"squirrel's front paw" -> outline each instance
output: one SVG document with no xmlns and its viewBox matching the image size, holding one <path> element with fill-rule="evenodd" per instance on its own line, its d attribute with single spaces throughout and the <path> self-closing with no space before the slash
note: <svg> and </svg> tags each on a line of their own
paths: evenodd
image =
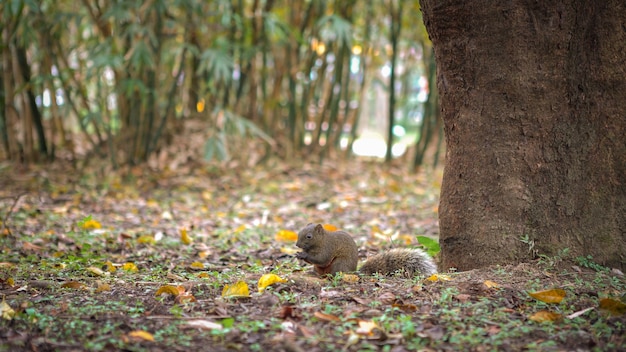
<svg viewBox="0 0 626 352">
<path fill-rule="evenodd" d="M 296 257 L 297 259 L 306 260 L 307 256 L 307 253 L 302 251 L 296 253 Z"/>
</svg>

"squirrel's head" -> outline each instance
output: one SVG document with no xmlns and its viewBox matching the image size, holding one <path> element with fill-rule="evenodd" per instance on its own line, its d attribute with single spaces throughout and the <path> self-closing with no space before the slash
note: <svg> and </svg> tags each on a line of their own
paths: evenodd
<svg viewBox="0 0 626 352">
<path fill-rule="evenodd" d="M 310 249 L 319 244 L 321 240 L 321 236 L 325 235 L 325 230 L 321 224 L 317 224 L 309 223 L 303 229 L 299 231 L 296 246 L 306 251 Z"/>
</svg>

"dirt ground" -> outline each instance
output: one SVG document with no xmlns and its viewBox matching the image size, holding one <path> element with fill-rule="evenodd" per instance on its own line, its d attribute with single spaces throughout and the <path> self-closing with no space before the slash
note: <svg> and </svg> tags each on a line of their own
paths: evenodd
<svg viewBox="0 0 626 352">
<path fill-rule="evenodd" d="M 412 175 L 395 168 L 382 170 L 379 164 L 359 163 L 340 167 L 276 164 L 270 167 L 225 172 L 197 166 L 174 172 L 159 172 L 137 168 L 125 174 L 86 176 L 61 168 L 19 170 L 3 168 L 0 177 L 0 216 L 3 225 L 0 240 L 1 351 L 143 350 L 158 351 L 369 351 L 454 351 L 465 350 L 626 351 L 625 280 L 621 272 L 594 263 L 592 258 L 540 257 L 535 262 L 456 273 L 443 271 L 435 277 L 375 276 L 344 276 L 321 280 L 294 257 L 295 244 L 285 238 L 309 222 L 329 223 L 352 233 L 359 246 L 361 260 L 388 247 L 417 246 L 416 235 L 438 238 L 437 213 L 440 172 Z M 258 291 L 258 279 L 271 272 L 285 280 Z M 250 290 L 231 297 L 224 288 L 242 282 Z"/>
</svg>

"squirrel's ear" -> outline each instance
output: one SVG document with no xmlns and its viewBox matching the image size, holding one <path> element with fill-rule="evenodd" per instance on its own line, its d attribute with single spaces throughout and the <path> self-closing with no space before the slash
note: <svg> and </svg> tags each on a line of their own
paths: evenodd
<svg viewBox="0 0 626 352">
<path fill-rule="evenodd" d="M 324 229 L 322 225 L 322 224 L 317 223 L 315 227 L 315 231 L 321 233 L 325 230 Z"/>
</svg>

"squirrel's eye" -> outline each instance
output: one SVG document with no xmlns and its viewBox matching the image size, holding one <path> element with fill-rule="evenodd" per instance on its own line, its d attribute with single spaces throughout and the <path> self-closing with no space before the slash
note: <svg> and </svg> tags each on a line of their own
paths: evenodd
<svg viewBox="0 0 626 352">
<path fill-rule="evenodd" d="M 313 238 L 312 237 L 312 235 L 311 234 L 307 234 L 306 238 L 309 239 Z"/>
</svg>

